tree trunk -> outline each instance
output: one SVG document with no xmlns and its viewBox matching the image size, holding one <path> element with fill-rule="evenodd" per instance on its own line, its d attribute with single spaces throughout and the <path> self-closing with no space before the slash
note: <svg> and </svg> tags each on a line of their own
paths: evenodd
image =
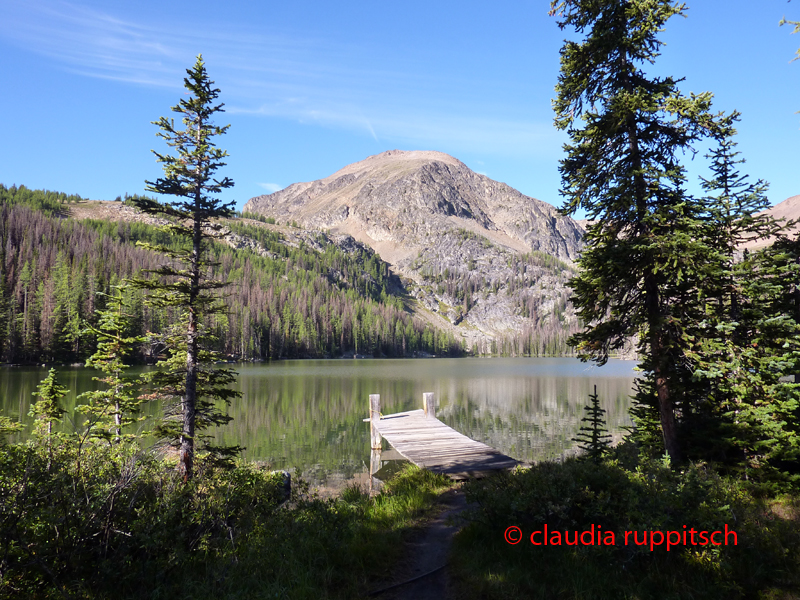
<svg viewBox="0 0 800 600">
<path fill-rule="evenodd" d="M 659 286 L 652 274 L 646 274 L 644 278 L 645 310 L 647 325 L 650 337 L 650 357 L 653 362 L 660 421 L 666 451 L 673 463 L 679 462 L 679 447 L 675 422 L 674 407 L 670 394 L 669 378 L 664 369 L 665 358 L 661 335 L 662 321 Z M 645 220 L 648 215 L 647 196 L 647 183 L 642 175 L 643 165 L 636 119 L 634 113 L 628 113 L 626 120 L 626 127 L 631 161 L 635 168 L 634 186 L 637 214 L 637 227 L 639 235 L 648 236 L 650 232 Z M 631 92 L 632 87 L 626 74 L 623 87 Z M 624 49 L 621 54 L 622 60 L 627 61 L 627 56 Z"/>
<path fill-rule="evenodd" d="M 651 276 L 646 276 L 645 285 L 647 318 L 650 338 L 650 354 L 653 366 L 658 403 L 660 423 L 666 451 L 673 463 L 680 462 L 680 451 L 675 420 L 674 407 L 670 392 L 669 380 L 664 367 L 668 357 L 664 356 L 664 351 L 661 334 L 661 318 L 658 286 Z"/>
<path fill-rule="evenodd" d="M 200 218 L 195 218 L 193 230 L 193 243 L 190 278 L 190 297 L 188 305 L 187 345 L 185 392 L 182 400 L 182 433 L 180 441 L 179 471 L 186 482 L 193 477 L 194 441 L 195 431 L 198 367 L 198 325 L 197 300 L 199 293 L 202 232 L 201 222 Z M 197 191 L 196 205 L 199 205 L 200 191 Z"/>
<path fill-rule="evenodd" d="M 662 430 L 666 452 L 669 456 L 672 463 L 676 463 L 680 461 L 680 449 L 677 437 L 677 433 L 674 412 L 674 406 L 670 396 L 668 383 L 660 368 L 655 368 L 655 378 L 659 409 L 660 422 Z"/>
</svg>

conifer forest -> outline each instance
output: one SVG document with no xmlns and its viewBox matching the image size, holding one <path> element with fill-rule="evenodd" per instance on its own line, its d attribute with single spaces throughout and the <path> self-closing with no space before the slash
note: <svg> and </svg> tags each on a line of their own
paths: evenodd
<svg viewBox="0 0 800 600">
<path fill-rule="evenodd" d="M 262 255 L 217 243 L 211 247 L 220 272 L 231 285 L 225 292 L 226 314 L 215 315 L 208 326 L 214 348 L 228 357 L 249 360 L 301 357 L 335 357 L 347 353 L 382 356 L 403 356 L 421 352 L 440 355 L 460 354 L 462 346 L 452 336 L 417 321 L 406 310 L 398 281 L 389 274 L 388 266 L 368 248 L 345 252 L 320 233 L 314 246 L 291 247 L 281 242 L 281 234 L 233 220 L 228 224 L 232 231 L 255 239 L 266 251 Z M 69 204 L 82 198 L 59 193 L 30 190 L 22 186 L 0 186 L 0 225 L 2 284 L 0 306 L 0 359 L 4 362 L 82 362 L 95 351 L 96 338 L 84 325 L 96 323 L 96 310 L 104 308 L 112 288 L 143 271 L 159 267 L 161 256 L 137 246 L 136 242 L 175 244 L 171 237 L 150 224 L 85 220 L 80 222 L 64 218 Z M 161 310 L 146 304 L 143 290 L 125 289 L 135 315 L 132 335 L 159 334 L 176 316 L 168 309 Z M 138 362 L 150 361 L 158 351 L 156 336 L 152 335 L 139 346 Z"/>
</svg>

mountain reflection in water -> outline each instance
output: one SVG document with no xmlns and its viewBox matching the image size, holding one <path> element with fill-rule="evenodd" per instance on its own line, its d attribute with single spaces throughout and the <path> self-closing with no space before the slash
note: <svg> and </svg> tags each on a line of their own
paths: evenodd
<svg viewBox="0 0 800 600">
<path fill-rule="evenodd" d="M 244 397 L 230 406 L 231 424 L 217 431 L 217 442 L 246 446 L 246 459 L 266 462 L 273 468 L 299 469 L 316 485 L 334 485 L 364 472 L 369 462 L 369 424 L 362 421 L 368 414 L 368 394 L 380 394 L 383 414 L 421 408 L 423 392 L 434 392 L 438 404 L 437 417 L 455 429 L 525 463 L 571 454 L 587 400 L 595 384 L 613 437 L 618 440 L 629 423 L 628 411 L 635 374 L 635 361 L 611 361 L 601 368 L 569 358 L 465 358 L 457 359 L 296 360 L 259 364 L 237 364 L 238 386 Z M 0 372 L 0 393 L 3 414 L 30 424 L 28 412 L 32 394 L 48 370 L 44 368 L 3 368 Z M 58 369 L 62 383 L 79 393 L 93 387 L 93 371 L 79 368 Z M 64 399 L 67 409 L 74 409 L 75 393 Z M 148 415 L 158 416 L 159 406 L 147 406 Z M 69 430 L 73 426 L 68 422 L 62 428 Z"/>
</svg>

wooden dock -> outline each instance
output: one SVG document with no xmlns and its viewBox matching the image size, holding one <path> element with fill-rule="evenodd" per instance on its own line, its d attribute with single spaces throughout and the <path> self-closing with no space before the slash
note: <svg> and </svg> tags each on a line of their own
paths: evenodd
<svg viewBox="0 0 800 600">
<path fill-rule="evenodd" d="M 423 409 L 380 416 L 380 395 L 370 395 L 370 415 L 372 446 L 371 473 L 375 472 L 380 466 L 381 438 L 385 438 L 400 455 L 419 467 L 447 475 L 454 479 L 461 479 L 486 476 L 494 471 L 509 469 L 517 465 L 518 461 L 485 444 L 476 441 L 454 430 L 435 417 L 435 404 L 432 392 L 423 395 Z"/>
</svg>

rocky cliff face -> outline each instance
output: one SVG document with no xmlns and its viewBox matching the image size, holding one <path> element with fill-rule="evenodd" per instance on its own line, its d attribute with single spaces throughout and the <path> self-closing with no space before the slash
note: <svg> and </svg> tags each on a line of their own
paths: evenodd
<svg viewBox="0 0 800 600">
<path fill-rule="evenodd" d="M 570 327 L 574 322 L 565 285 L 582 245 L 582 230 L 572 219 L 559 215 L 554 206 L 524 195 L 509 186 L 472 171 L 457 159 L 437 151 L 389 151 L 347 166 L 327 178 L 309 183 L 296 183 L 276 193 L 253 198 L 244 206 L 244 212 L 257 213 L 283 223 L 297 222 L 302 228 L 327 230 L 332 233 L 347 234 L 372 247 L 407 281 L 409 290 L 419 300 L 419 305 L 458 329 L 470 345 L 503 336 L 514 336 L 525 330 Z"/>
</svg>

